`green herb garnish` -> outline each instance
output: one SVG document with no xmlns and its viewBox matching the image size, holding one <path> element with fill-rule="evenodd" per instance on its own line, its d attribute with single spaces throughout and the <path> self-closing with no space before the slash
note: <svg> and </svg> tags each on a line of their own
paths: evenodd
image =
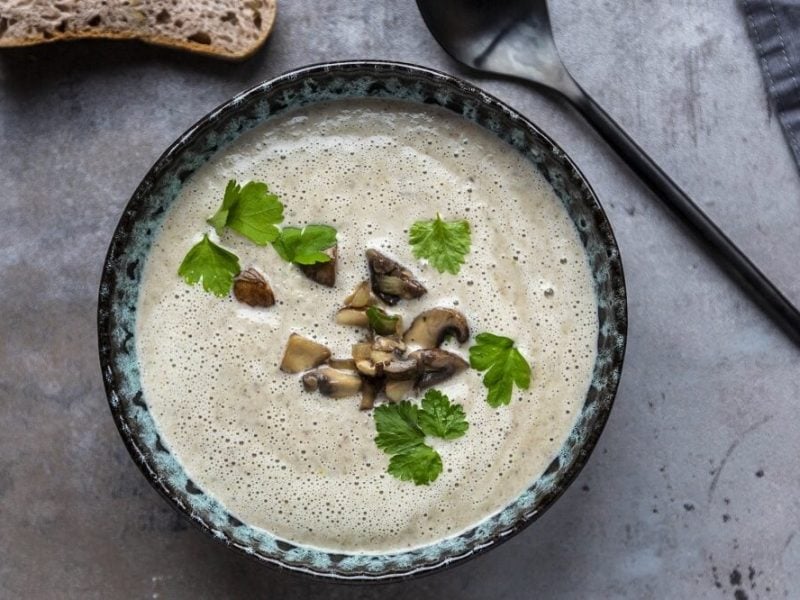
<svg viewBox="0 0 800 600">
<path fill-rule="evenodd" d="M 419 407 L 407 401 L 391 404 L 383 404 L 375 409 L 374 415 L 377 433 L 375 441 L 379 448 L 391 456 L 388 472 L 402 481 L 412 481 L 417 485 L 426 485 L 436 480 L 442 470 L 442 460 L 438 452 L 425 443 L 425 435 L 450 440 L 463 436 L 468 427 L 463 408 L 460 404 L 452 404 L 447 396 L 436 390 L 428 390 Z"/>
<path fill-rule="evenodd" d="M 397 328 L 400 317 L 399 315 L 390 315 L 380 308 L 375 306 L 371 306 L 366 309 L 366 314 L 369 322 L 369 326 L 372 331 L 377 334 L 383 336 L 393 335 L 397 333 Z"/>
<path fill-rule="evenodd" d="M 464 261 L 464 257 L 469 253 L 471 240 L 469 223 L 465 220 L 444 221 L 438 213 L 435 219 L 418 221 L 411 226 L 409 234 L 409 239 L 414 257 L 427 259 L 440 273 L 448 272 L 456 275 Z"/>
<path fill-rule="evenodd" d="M 186 255 L 178 270 L 178 274 L 185 279 L 188 284 L 193 285 L 201 281 L 205 291 L 210 292 L 221 297 L 228 294 L 232 286 L 234 277 L 240 273 L 239 259 L 236 255 L 214 243 L 210 240 L 208 234 L 205 234 L 202 240 L 193 246 Z"/>
<path fill-rule="evenodd" d="M 227 227 L 239 233 L 258 245 L 265 245 L 277 239 L 281 230 L 275 225 L 283 221 L 283 205 L 275 194 L 270 193 L 267 184 L 260 182 L 249 182 L 240 187 L 235 180 L 230 180 L 226 187 L 222 205 L 214 215 L 206 221 L 216 229 L 217 234 L 221 236 L 224 228 Z"/>
<path fill-rule="evenodd" d="M 466 433 L 468 426 L 463 408 L 460 404 L 451 404 L 448 397 L 437 390 L 433 389 L 427 392 L 421 403 L 422 409 L 419 413 L 418 418 L 419 426 L 426 435 L 437 437 L 448 440 L 457 439 Z"/>
<path fill-rule="evenodd" d="M 489 390 L 487 400 L 488 404 L 495 408 L 510 403 L 513 383 L 522 389 L 528 389 L 531 377 L 531 368 L 526 360 L 515 346 L 514 341 L 509 338 L 488 333 L 480 333 L 475 339 L 477 343 L 469 348 L 470 366 L 479 371 L 487 371 L 483 379 L 483 383 Z"/>
<path fill-rule="evenodd" d="M 382 404 L 375 409 L 374 417 L 378 434 L 374 440 L 380 449 L 389 454 L 400 454 L 414 447 L 424 443 L 424 433 L 418 424 L 419 408 L 414 404 L 408 401 L 403 401 L 393 404 Z"/>
<path fill-rule="evenodd" d="M 273 243 L 273 247 L 284 260 L 302 265 L 308 265 L 330 261 L 331 257 L 323 251 L 337 244 L 336 229 L 326 225 L 309 225 L 302 229 L 295 227 L 287 227 L 283 229 Z"/>
<path fill-rule="evenodd" d="M 417 485 L 427 485 L 437 479 L 443 468 L 441 457 L 438 452 L 429 446 L 422 444 L 409 449 L 405 453 L 393 455 L 390 459 L 388 472 L 395 477 L 403 481 L 412 481 Z"/>
</svg>

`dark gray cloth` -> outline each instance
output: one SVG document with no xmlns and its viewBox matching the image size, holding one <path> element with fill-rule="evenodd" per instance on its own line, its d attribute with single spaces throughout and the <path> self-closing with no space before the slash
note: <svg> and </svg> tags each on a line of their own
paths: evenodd
<svg viewBox="0 0 800 600">
<path fill-rule="evenodd" d="M 741 0 L 740 5 L 746 17 L 750 36 L 756 48 L 770 101 L 782 125 L 787 140 L 796 162 L 800 169 L 800 0 Z"/>
</svg>

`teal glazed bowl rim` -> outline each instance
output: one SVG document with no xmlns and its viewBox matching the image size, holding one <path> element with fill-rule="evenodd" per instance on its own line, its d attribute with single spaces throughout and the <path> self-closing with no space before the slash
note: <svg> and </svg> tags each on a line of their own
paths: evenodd
<svg viewBox="0 0 800 600">
<path fill-rule="evenodd" d="M 610 224 L 593 190 L 570 158 L 538 127 L 502 102 L 461 79 L 416 65 L 379 61 L 350 61 L 314 65 L 294 70 L 236 95 L 201 119 L 170 146 L 147 173 L 127 205 L 113 235 L 103 269 L 98 308 L 98 329 L 101 370 L 112 415 L 132 458 L 150 482 L 171 505 L 212 538 L 265 563 L 288 570 L 341 581 L 386 581 L 412 577 L 441 570 L 491 549 L 529 525 L 561 495 L 584 466 L 606 423 L 620 379 L 626 341 L 627 313 L 625 283 L 619 252 Z M 134 337 L 138 288 L 149 248 L 163 218 L 185 181 L 217 152 L 246 131 L 288 110 L 324 101 L 362 97 L 390 98 L 440 106 L 483 126 L 527 157 L 552 185 L 576 226 L 591 266 L 598 303 L 599 331 L 593 377 L 576 423 L 560 451 L 546 471 L 509 505 L 462 533 L 412 550 L 382 554 L 339 554 L 302 546 L 241 522 L 191 480 L 160 437 L 140 384 Z"/>
</svg>

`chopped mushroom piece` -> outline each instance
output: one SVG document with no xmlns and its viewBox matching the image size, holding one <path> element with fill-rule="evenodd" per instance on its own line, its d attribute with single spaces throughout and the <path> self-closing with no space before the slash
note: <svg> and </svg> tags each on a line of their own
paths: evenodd
<svg viewBox="0 0 800 600">
<path fill-rule="evenodd" d="M 458 355 L 438 348 L 432 349 L 424 349 L 415 351 L 409 354 L 409 358 L 413 358 L 417 360 L 420 366 L 421 375 L 417 382 L 418 388 L 423 389 L 438 384 L 463 371 L 470 365 Z"/>
<path fill-rule="evenodd" d="M 384 393 L 389 400 L 393 402 L 399 402 L 409 396 L 414 388 L 415 384 L 414 380 L 387 380 L 384 389 Z"/>
<path fill-rule="evenodd" d="M 374 361 L 369 359 L 355 361 L 357 371 L 363 375 L 370 377 L 381 377 L 383 374 L 383 363 Z"/>
<path fill-rule="evenodd" d="M 273 291 L 265 278 L 259 271 L 251 267 L 237 274 L 234 280 L 233 285 L 233 293 L 235 298 L 239 301 L 254 307 L 272 307 L 275 303 L 275 299 Z"/>
<path fill-rule="evenodd" d="M 311 264 L 312 265 L 298 265 L 301 270 L 306 277 L 322 285 L 329 287 L 334 287 L 336 275 L 336 267 L 338 251 L 338 244 L 324 251 L 331 259 L 330 261 Z"/>
<path fill-rule="evenodd" d="M 365 342 L 360 343 L 352 345 L 352 351 L 351 353 L 354 360 L 355 361 L 366 359 L 369 359 L 372 351 L 372 344 Z"/>
<path fill-rule="evenodd" d="M 380 385 L 378 381 L 364 376 L 361 392 L 361 401 L 359 407 L 360 410 L 368 410 L 374 407 L 375 400 L 380 389 Z"/>
<path fill-rule="evenodd" d="M 340 398 L 355 395 L 362 389 L 362 379 L 356 372 L 343 371 L 325 366 L 303 373 L 302 380 L 305 391 L 317 391 L 326 396 L 334 398 Z"/>
<path fill-rule="evenodd" d="M 427 292 L 426 288 L 418 281 L 414 277 L 412 273 L 398 263 L 373 249 L 367 249 L 366 254 L 370 272 L 370 279 L 373 292 L 383 301 L 390 305 L 394 305 L 401 299 L 411 299 L 418 298 Z"/>
<path fill-rule="evenodd" d="M 392 379 L 415 379 L 418 373 L 416 360 L 402 357 L 406 347 L 402 341 L 378 336 L 371 345 L 363 344 L 354 346 L 354 356 L 359 355 L 355 360 L 356 370 L 366 377 L 378 378 L 385 377 Z"/>
<path fill-rule="evenodd" d="M 352 370 L 352 371 L 356 370 L 355 362 L 352 358 L 344 359 L 334 358 L 329 359 L 327 364 L 331 367 L 337 369 Z"/>
<path fill-rule="evenodd" d="M 375 303 L 375 299 L 372 295 L 369 282 L 370 281 L 366 280 L 360 283 L 350 295 L 345 298 L 344 303 L 346 307 L 359 308 L 365 308 Z"/>
<path fill-rule="evenodd" d="M 413 382 L 420 373 L 417 359 L 409 357 L 404 359 L 396 359 L 389 362 L 383 366 L 383 373 L 386 378 L 392 380 L 409 380 Z"/>
<path fill-rule="evenodd" d="M 372 350 L 368 359 L 375 363 L 387 363 L 395 358 L 395 354 L 392 352 L 388 352 L 377 350 Z"/>
<path fill-rule="evenodd" d="M 437 307 L 420 313 L 414 320 L 404 335 L 404 341 L 409 344 L 416 344 L 426 349 L 440 346 L 447 335 L 452 334 L 460 344 L 469 340 L 469 329 L 466 319 L 463 314 L 453 309 Z"/>
<path fill-rule="evenodd" d="M 280 370 L 289 373 L 297 373 L 302 372 L 317 366 L 325 362 L 331 357 L 331 353 L 329 349 L 323 345 L 313 341 L 298 334 L 292 333 L 288 340 L 282 361 L 280 366 Z"/>
<path fill-rule="evenodd" d="M 336 312 L 335 321 L 337 324 L 357 327 L 369 327 L 369 320 L 366 312 L 364 309 L 360 309 L 345 307 Z"/>
<path fill-rule="evenodd" d="M 385 352 L 393 352 L 399 354 L 403 353 L 406 349 L 406 344 L 402 341 L 394 337 L 376 336 L 373 341 L 371 348 L 374 350 Z"/>
</svg>

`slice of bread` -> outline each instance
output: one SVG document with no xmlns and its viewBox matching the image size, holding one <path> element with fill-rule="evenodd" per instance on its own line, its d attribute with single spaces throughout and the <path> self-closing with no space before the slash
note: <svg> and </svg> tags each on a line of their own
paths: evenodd
<svg viewBox="0 0 800 600">
<path fill-rule="evenodd" d="M 254 53 L 265 41 L 274 24 L 277 0 L 57 0 L 0 0 L 0 47 L 16 47 L 56 41 L 89 38 L 136 39 L 151 43 L 231 59 L 244 59 Z"/>
</svg>

